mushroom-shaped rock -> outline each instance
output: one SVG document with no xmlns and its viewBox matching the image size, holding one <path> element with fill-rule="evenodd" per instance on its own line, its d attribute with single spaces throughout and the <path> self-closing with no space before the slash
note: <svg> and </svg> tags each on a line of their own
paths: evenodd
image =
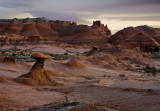
<svg viewBox="0 0 160 111">
<path fill-rule="evenodd" d="M 31 57 L 37 60 L 36 64 L 42 64 L 40 65 L 44 66 L 44 60 L 48 59 L 52 59 L 52 57 L 51 56 L 39 53 L 35 53 L 34 55 L 33 53 Z"/>
<path fill-rule="evenodd" d="M 33 53 L 31 57 L 37 60 L 35 64 L 33 66 L 29 73 L 22 75 L 16 79 L 19 82 L 30 85 L 38 85 L 42 86 L 51 85 L 55 85 L 52 83 L 54 83 L 52 79 L 50 77 L 47 72 L 44 68 L 43 65 L 44 67 L 44 60 L 47 59 L 51 59 L 51 56 L 38 53 L 34 54 Z"/>
<path fill-rule="evenodd" d="M 33 53 L 31 57 L 38 60 L 41 59 L 51 59 L 52 57 L 51 56 L 39 53 L 35 53 L 34 55 Z"/>
</svg>

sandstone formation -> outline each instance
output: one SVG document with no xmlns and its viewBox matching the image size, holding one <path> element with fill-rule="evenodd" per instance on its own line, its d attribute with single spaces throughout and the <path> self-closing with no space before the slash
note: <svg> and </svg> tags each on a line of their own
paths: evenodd
<svg viewBox="0 0 160 111">
<path fill-rule="evenodd" d="M 96 28 L 92 26 L 93 27 L 90 27 L 86 25 L 77 25 L 75 26 L 68 26 L 60 28 L 59 27 L 58 33 L 59 31 L 59 37 L 58 41 L 62 41 L 67 42 L 74 44 L 78 44 L 85 43 L 89 44 L 96 43 L 104 43 L 104 44 L 106 43 L 108 39 L 107 37 L 110 36 L 110 31 L 107 27 L 103 27 L 104 29 L 103 34 L 99 27 L 96 27 Z"/>
<path fill-rule="evenodd" d="M 71 59 L 68 63 L 67 61 L 66 65 L 77 69 L 84 69 L 85 67 L 78 59 L 75 58 Z"/>
<path fill-rule="evenodd" d="M 93 21 L 93 23 L 92 28 L 97 29 L 95 30 L 99 30 L 97 31 L 103 35 L 111 36 L 111 31 L 108 29 L 107 24 L 105 27 L 104 24 L 101 24 L 101 21 Z"/>
<path fill-rule="evenodd" d="M 102 66 L 105 68 L 116 70 L 135 70 L 135 66 L 138 65 L 142 65 L 144 66 L 148 64 L 149 63 L 144 61 L 150 61 L 150 63 L 154 62 L 148 57 L 144 55 L 141 51 L 139 47 L 134 48 L 130 49 L 123 48 L 122 46 L 118 45 L 113 45 L 109 44 L 103 47 L 97 48 L 99 47 L 94 47 L 87 53 L 85 54 L 87 55 L 85 59 L 86 62 L 97 65 Z"/>
<path fill-rule="evenodd" d="M 144 32 L 145 33 L 152 37 L 159 43 L 160 43 L 160 28 L 153 28 L 146 25 L 142 26 L 135 27 L 137 28 Z"/>
<path fill-rule="evenodd" d="M 40 41 L 46 40 L 66 42 L 73 43 L 103 43 L 107 42 L 108 37 L 111 35 L 111 31 L 109 30 L 107 26 L 105 26 L 99 21 L 94 22 L 92 27 L 85 25 L 77 25 L 77 23 L 69 21 L 58 21 L 50 20 L 46 18 L 34 18 L 18 19 L 14 18 L 16 19 L 0 19 L 0 38 L 2 37 L 7 38 L 5 37 L 9 37 L 10 41 L 12 41 L 12 43 L 15 43 L 11 40 L 16 36 L 20 36 L 18 38 L 22 40 L 21 41 L 25 42 L 23 41 L 30 39 L 31 35 L 33 37 L 38 36 L 42 38 Z"/>
<path fill-rule="evenodd" d="M 47 59 L 51 59 L 52 57 L 48 55 L 46 55 L 39 53 L 35 53 L 34 55 L 33 53 L 31 57 L 37 60 L 37 62 L 42 61 L 43 59 L 43 64 L 41 65 L 44 65 L 44 60 Z"/>
<path fill-rule="evenodd" d="M 127 27 L 129 28 L 126 28 L 118 32 L 112 36 L 110 37 L 109 42 L 114 45 L 120 45 L 124 48 L 132 49 L 138 47 L 139 47 L 145 51 L 154 51 L 159 50 L 160 45 L 159 44 L 156 40 L 147 34 L 137 28 L 131 27 Z"/>
<path fill-rule="evenodd" d="M 44 68 L 43 65 L 44 67 L 44 61 L 47 59 L 51 59 L 51 56 L 38 53 L 34 54 L 33 53 L 32 58 L 33 58 L 37 60 L 37 61 L 33 66 L 29 73 L 22 75 L 16 79 L 16 81 L 29 85 L 34 85 L 38 86 L 36 85 L 44 86 L 49 85 L 53 85 L 54 82 L 53 81 L 50 77 L 47 72 Z"/>
<path fill-rule="evenodd" d="M 99 52 L 99 47 L 95 46 L 87 53 L 87 56 L 90 56 L 94 54 Z"/>
</svg>

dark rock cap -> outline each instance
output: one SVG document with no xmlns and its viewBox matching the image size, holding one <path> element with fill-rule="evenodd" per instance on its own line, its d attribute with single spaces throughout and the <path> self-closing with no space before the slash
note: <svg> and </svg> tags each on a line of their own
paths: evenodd
<svg viewBox="0 0 160 111">
<path fill-rule="evenodd" d="M 34 55 L 33 53 L 31 57 L 35 59 L 51 59 L 53 58 L 49 55 L 47 55 L 39 53 L 34 53 Z"/>
</svg>

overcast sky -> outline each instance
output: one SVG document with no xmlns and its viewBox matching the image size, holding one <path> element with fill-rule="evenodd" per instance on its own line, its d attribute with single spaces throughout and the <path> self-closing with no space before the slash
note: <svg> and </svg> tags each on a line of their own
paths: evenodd
<svg viewBox="0 0 160 111">
<path fill-rule="evenodd" d="M 80 24 L 86 24 L 91 25 L 93 20 L 101 20 L 103 23 L 108 25 L 108 27 L 115 31 L 128 26 L 145 25 L 151 25 L 156 27 L 160 27 L 160 0 L 0 0 L 0 18 L 11 18 L 18 17 L 16 18 L 31 17 L 45 17 L 56 20 L 66 20 L 75 21 Z"/>
</svg>

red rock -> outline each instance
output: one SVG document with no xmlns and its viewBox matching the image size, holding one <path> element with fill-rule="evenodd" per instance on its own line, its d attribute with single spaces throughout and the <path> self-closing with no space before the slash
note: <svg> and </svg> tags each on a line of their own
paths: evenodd
<svg viewBox="0 0 160 111">
<path fill-rule="evenodd" d="M 129 28 L 126 28 L 118 32 L 112 36 L 110 37 L 109 42 L 114 45 L 120 45 L 124 48 L 127 48 L 132 49 L 138 47 L 139 47 L 145 50 L 155 50 L 155 49 L 160 47 L 159 43 L 150 36 L 142 31 L 136 28 L 132 27 L 127 27 Z"/>
<path fill-rule="evenodd" d="M 92 28 L 93 28 L 99 31 L 100 34 L 105 35 L 111 36 L 111 31 L 108 29 L 107 24 L 105 27 L 104 24 L 101 24 L 101 21 L 93 21 L 93 23 Z"/>
<path fill-rule="evenodd" d="M 112 35 L 111 34 L 111 31 L 109 30 L 107 26 L 105 26 L 99 22 L 98 21 L 94 22 L 93 26 L 82 25 L 78 25 L 74 22 L 66 21 L 57 21 L 49 20 L 45 18 L 39 18 L 31 19 L 27 18 L 25 19 L 15 19 L 7 20 L 9 19 L 4 20 L 0 20 L 0 35 L 2 35 L 6 34 L 6 36 L 12 37 L 19 36 L 18 39 L 22 39 L 22 41 L 26 41 L 26 39 L 29 43 L 30 38 L 28 37 L 38 36 L 42 38 L 43 39 L 39 39 L 39 41 L 48 40 L 54 41 L 58 41 L 70 43 L 75 44 L 92 44 L 96 43 L 101 44 L 105 44 L 108 40 L 108 36 Z M 8 40 L 11 41 L 8 43 L 14 43 L 13 39 Z M 24 38 L 25 36 L 25 40 Z"/>
<path fill-rule="evenodd" d="M 145 25 L 143 26 L 139 26 L 135 28 L 137 28 L 144 32 L 145 33 L 152 37 L 159 43 L 160 43 L 160 28 L 153 28 Z"/>
</svg>

